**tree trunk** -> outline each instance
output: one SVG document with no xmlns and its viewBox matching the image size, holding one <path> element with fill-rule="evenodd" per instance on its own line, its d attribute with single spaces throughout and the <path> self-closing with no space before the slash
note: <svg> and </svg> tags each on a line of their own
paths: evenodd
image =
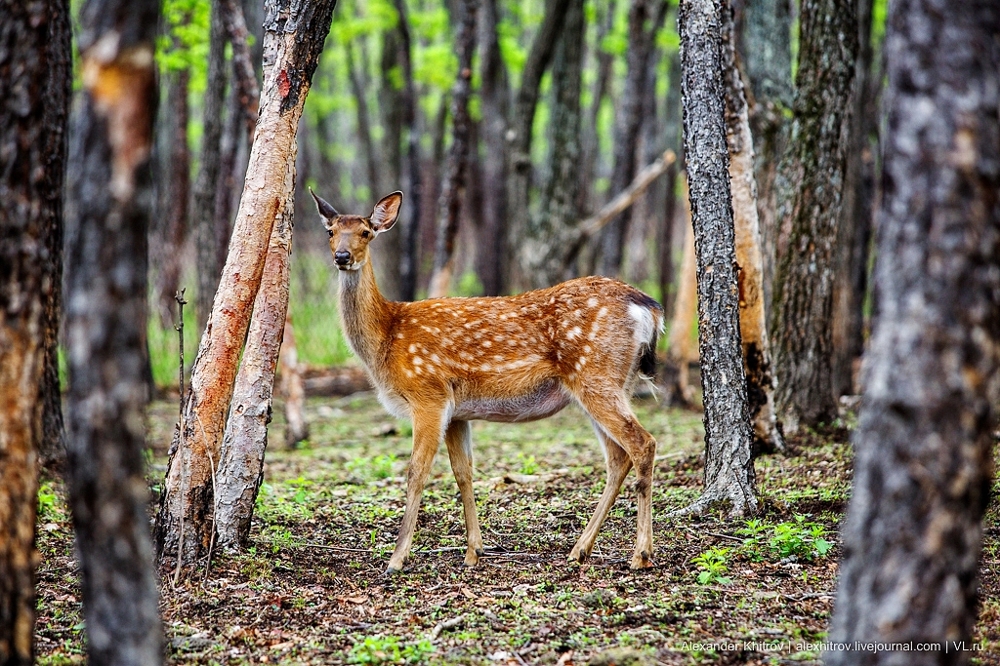
<svg viewBox="0 0 1000 666">
<path fill-rule="evenodd" d="M 750 86 L 750 119 L 755 149 L 755 173 L 758 191 L 758 208 L 761 231 L 764 311 L 771 312 L 778 234 L 776 178 L 778 164 L 786 144 L 786 122 L 782 111 L 791 107 L 793 98 L 791 71 L 791 0 L 746 0 L 744 5 L 740 45 L 740 52 Z"/>
<path fill-rule="evenodd" d="M 725 95 L 730 184 L 732 196 L 738 270 L 739 318 L 744 370 L 746 375 L 748 409 L 754 433 L 755 451 L 783 451 L 785 447 L 782 435 L 778 428 L 774 407 L 774 389 L 771 371 L 771 359 L 763 297 L 763 270 L 754 163 L 754 151 L 744 90 L 735 50 L 735 32 L 730 2 L 723 2 L 723 54 L 726 86 Z"/>
<path fill-rule="evenodd" d="M 481 71 L 480 95 L 482 115 L 481 130 L 484 146 L 483 159 L 483 202 L 481 234 L 477 256 L 477 272 L 483 285 L 485 296 L 503 295 L 508 281 L 509 254 L 506 250 L 507 236 L 507 161 L 505 157 L 508 146 L 506 136 L 508 125 L 507 119 L 510 95 L 507 72 L 500 51 L 497 30 L 497 0 L 484 0 L 480 14 L 480 55 Z"/>
<path fill-rule="evenodd" d="M 833 420 L 838 413 L 831 382 L 831 321 L 835 247 L 841 204 L 855 54 L 857 50 L 857 31 L 853 0 L 803 0 L 801 22 L 801 46 L 794 117 L 788 151 L 783 158 L 779 175 L 780 219 L 791 226 L 787 251 L 780 258 L 775 282 L 771 329 L 774 336 L 774 365 L 777 382 L 775 406 L 787 432 L 795 432 L 800 425 L 812 426 Z"/>
<path fill-rule="evenodd" d="M 398 14 L 398 27 L 399 43 L 398 56 L 403 76 L 402 109 L 402 122 L 406 129 L 406 148 L 402 174 L 402 189 L 407 193 L 400 219 L 399 232 L 400 254 L 399 284 L 401 301 L 413 301 L 416 296 L 419 266 L 418 239 L 423 204 L 420 151 L 420 135 L 417 111 L 417 94 L 413 71 L 412 58 L 413 49 L 405 0 L 393 0 Z"/>
<path fill-rule="evenodd" d="M 674 246 L 673 242 L 676 213 L 676 198 L 677 166 L 675 162 L 669 166 L 666 175 L 664 210 L 664 223 L 657 229 L 656 238 L 658 273 L 659 299 L 663 306 L 665 312 L 672 312 L 675 295 L 674 286 L 675 277 L 674 262 Z"/>
<path fill-rule="evenodd" d="M 275 219 L 259 290 L 256 297 L 246 343 L 237 374 L 223 441 L 216 462 L 216 479 L 212 488 L 215 495 L 215 531 L 222 547 L 243 547 L 247 542 L 257 493 L 263 478 L 263 464 L 267 443 L 267 427 L 271 420 L 273 385 L 288 307 L 289 269 L 293 224 L 296 147 L 293 141 L 286 169 L 283 191 L 285 207 Z"/>
<path fill-rule="evenodd" d="M 65 132 L 71 79 L 68 2 L 55 0 L 30 4 L 6 0 L 1 2 L 0 47 L 0 100 L 0 150 L 5 164 L 0 179 L 0 312 L 0 474 L 0 604 L 0 664 L 32 665 L 34 650 L 37 486 L 37 456 L 42 443 L 47 339 L 51 325 L 49 308 L 57 297 L 56 269 L 62 256 L 55 251 L 61 238 L 62 185 L 66 159 Z"/>
<path fill-rule="evenodd" d="M 295 133 L 309 87 L 331 22 L 335 0 L 300 5 L 284 0 L 269 3 L 265 31 L 265 77 L 260 115 L 249 162 L 248 173 L 218 294 L 193 366 L 178 445 L 172 449 L 154 533 L 161 563 L 171 556 L 180 558 L 182 563 L 191 564 L 207 553 L 213 531 L 212 470 L 217 461 L 240 355 L 263 272 L 271 232 L 291 193 L 287 189 L 289 162 L 294 160 Z M 286 26 L 297 26 L 297 30 L 286 33 Z M 289 15 L 293 6 L 297 14 Z"/>
<path fill-rule="evenodd" d="M 869 248 L 873 229 L 874 179 L 874 151 L 871 140 L 877 129 L 877 90 L 872 78 L 873 50 L 871 44 L 872 0 L 857 0 L 859 48 L 852 94 L 852 105 L 842 207 L 838 233 L 836 269 L 833 288 L 831 380 L 835 397 L 855 393 L 855 370 L 863 350 L 864 301 L 868 283 L 867 279 Z"/>
<path fill-rule="evenodd" d="M 147 305 L 147 235 L 152 182 L 150 161 L 156 97 L 153 51 L 160 5 L 156 1 L 92 0 L 81 8 L 79 43 L 83 86 L 73 121 L 67 190 L 66 327 L 69 384 L 68 397 L 68 486 L 79 557 L 89 664 L 157 664 L 162 662 L 162 633 L 158 611 L 158 595 L 146 509 L 150 497 L 143 470 Z"/>
<path fill-rule="evenodd" d="M 297 348 L 291 316 L 286 314 L 286 318 L 279 356 L 279 378 L 278 393 L 284 398 L 286 427 L 285 446 L 290 448 L 309 438 L 309 425 L 305 417 L 305 391 L 301 365 L 298 361 Z"/>
<path fill-rule="evenodd" d="M 367 100 L 367 92 L 361 76 L 356 69 L 353 46 L 349 41 L 345 46 L 347 60 L 346 65 L 352 93 L 356 103 L 356 119 L 361 153 L 361 157 L 364 163 L 370 199 L 378 197 L 390 186 L 381 184 L 379 177 L 379 161 L 372 135 L 370 116 Z M 392 285 L 391 291 L 396 292 L 396 286 Z"/>
<path fill-rule="evenodd" d="M 600 155 L 598 128 L 600 110 L 607 97 L 614 63 L 614 56 L 602 48 L 605 39 L 613 28 L 617 4 L 617 0 L 607 0 L 603 3 L 596 3 L 595 8 L 598 14 L 595 20 L 597 24 L 594 50 L 597 70 L 592 90 L 592 102 L 588 114 L 587 126 L 580 139 L 582 156 L 580 195 L 579 210 L 590 211 L 598 207 L 600 203 L 596 198 L 596 193 L 593 185 L 596 179 Z"/>
<path fill-rule="evenodd" d="M 656 34 L 663 23 L 669 3 L 665 0 L 634 0 L 629 13 L 629 37 L 626 58 L 628 64 L 624 88 L 616 114 L 614 134 L 614 165 L 612 173 L 610 191 L 615 194 L 625 188 L 632 180 L 636 172 L 636 161 L 642 118 L 642 100 L 647 78 L 647 69 Z M 627 227 L 631 216 L 631 208 L 618 216 L 605 227 L 601 239 L 601 258 L 598 271 L 603 275 L 616 276 L 620 273 Z"/>
<path fill-rule="evenodd" d="M 211 13 L 207 81 L 206 90 L 204 94 L 203 127 L 199 173 L 193 190 L 193 225 L 196 236 L 198 289 L 196 303 L 197 325 L 203 329 L 211 312 L 221 270 L 218 232 L 215 226 L 215 202 L 220 171 L 221 139 L 223 127 L 223 115 L 226 87 L 225 47 L 227 39 L 223 6 L 223 0 L 211 0 Z"/>
<path fill-rule="evenodd" d="M 665 371 L 669 374 L 665 383 L 669 396 L 669 404 L 692 406 L 695 398 L 694 389 L 690 381 L 690 365 L 698 360 L 698 355 L 692 341 L 694 324 L 697 311 L 697 273 L 693 226 L 691 220 L 689 200 L 685 195 L 686 213 L 684 218 L 685 230 L 683 252 L 678 285 L 669 332 L 667 356 L 668 362 Z"/>
<path fill-rule="evenodd" d="M 514 100 L 513 115 L 507 136 L 508 143 L 507 188 L 508 237 L 505 245 L 511 254 L 520 246 L 529 218 L 530 191 L 533 169 L 531 158 L 532 131 L 542 78 L 549 65 L 571 0 L 546 0 L 544 18 L 534 39 L 522 72 L 520 86 Z M 526 284 L 527 278 L 522 271 L 511 270 L 512 281 L 519 285 Z"/>
<path fill-rule="evenodd" d="M 726 138 L 724 93 L 725 89 L 722 38 L 724 4 L 713 0 L 687 0 L 679 7 L 679 29 L 681 41 L 684 140 L 697 262 L 699 342 L 705 412 L 705 488 L 702 496 L 683 512 L 706 510 L 713 502 L 728 502 L 734 515 L 757 512 L 758 505 L 751 448 L 752 436 L 748 414 L 745 378 L 740 350 L 739 310 L 733 217 L 729 183 L 729 163 Z"/>
<path fill-rule="evenodd" d="M 172 328 L 174 324 L 175 293 L 179 290 L 184 242 L 189 226 L 190 184 L 190 151 L 188 145 L 189 106 L 188 102 L 190 70 L 186 68 L 180 70 L 161 73 L 166 83 L 166 109 L 164 127 L 167 139 L 161 138 L 160 143 L 166 154 L 164 176 L 159 184 L 159 214 L 167 219 L 161 221 L 162 236 L 156 240 L 152 250 L 156 268 L 155 302 L 159 319 L 163 328 Z M 174 48 L 180 48 L 175 37 Z"/>
<path fill-rule="evenodd" d="M 557 44 L 552 67 L 553 100 L 551 105 L 549 177 L 543 191 L 540 214 L 528 216 L 528 222 L 520 247 L 521 264 L 527 271 L 527 282 L 533 289 L 551 286 L 566 278 L 566 249 L 575 224 L 579 221 L 578 196 L 581 163 L 580 146 L 580 102 L 585 21 L 582 3 L 572 2 L 565 15 L 563 29 Z"/>
<path fill-rule="evenodd" d="M 429 296 L 433 298 L 446 296 L 453 271 L 453 258 L 455 241 L 459 226 L 459 216 L 467 178 L 471 123 L 469 115 L 468 104 L 471 91 L 472 61 L 476 44 L 476 18 L 479 0 L 464 0 L 459 8 L 457 43 L 459 54 L 458 75 L 451 94 L 452 140 L 447 163 L 447 171 L 438 207 L 437 239 L 434 258 L 434 272 L 430 283 Z"/>
<path fill-rule="evenodd" d="M 393 74 L 400 70 L 399 30 L 394 29 L 384 33 L 379 70 L 382 74 L 377 95 L 379 112 L 383 129 L 381 177 L 380 186 L 395 189 L 403 188 L 404 156 L 402 141 L 404 120 L 404 105 L 402 92 L 395 87 Z M 402 275 L 404 264 L 411 260 L 404 257 L 404 234 L 389 234 L 384 236 L 372 251 L 377 258 L 385 257 L 387 261 L 379 262 L 379 268 L 376 272 L 380 284 L 386 283 L 384 294 L 391 300 L 403 299 Z M 382 192 L 372 192 L 370 201 L 358 206 L 367 206 L 381 196 Z M 346 201 L 345 196 L 333 200 Z M 334 132 L 330 131 L 327 136 L 335 136 Z"/>
<path fill-rule="evenodd" d="M 826 653 L 826 664 L 964 664 L 981 654 L 970 651 L 980 586 L 977 570 L 982 538 L 982 518 L 990 498 L 993 432 L 996 425 L 998 350 L 1000 343 L 1000 202 L 1000 127 L 997 123 L 1000 9 L 993 0 L 978 0 L 958 5 L 941 0 L 900 0 L 891 11 L 886 38 L 887 71 L 884 180 L 886 186 L 879 214 L 878 255 L 875 280 L 879 306 L 866 364 L 863 403 L 853 441 L 856 453 L 854 489 L 843 532 L 845 551 L 830 641 L 947 642 L 939 651 L 915 652 L 892 650 Z"/>
</svg>

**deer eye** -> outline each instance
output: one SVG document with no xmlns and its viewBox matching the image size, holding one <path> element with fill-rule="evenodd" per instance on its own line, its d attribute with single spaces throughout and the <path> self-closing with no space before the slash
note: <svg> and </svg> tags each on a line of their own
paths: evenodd
<svg viewBox="0 0 1000 666">
<path fill-rule="evenodd" d="M 333 235 L 333 231 L 332 229 L 328 229 L 328 235 L 331 239 Z"/>
<path fill-rule="evenodd" d="M 366 239 L 370 237 L 371 233 L 367 230 L 363 230 L 361 233 L 362 238 Z"/>
</svg>

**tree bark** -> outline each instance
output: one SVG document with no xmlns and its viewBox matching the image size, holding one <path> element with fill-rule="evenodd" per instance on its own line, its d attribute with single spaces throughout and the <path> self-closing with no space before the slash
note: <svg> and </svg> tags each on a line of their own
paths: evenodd
<svg viewBox="0 0 1000 666">
<path fill-rule="evenodd" d="M 66 328 L 69 385 L 68 396 L 68 485 L 80 567 L 89 664 L 157 664 L 162 662 L 162 633 L 158 611 L 158 595 L 146 509 L 150 497 L 143 467 L 147 305 L 147 235 L 152 184 L 150 159 L 156 100 L 153 50 L 160 6 L 156 1 L 92 0 L 81 8 L 79 43 L 83 86 L 73 120 L 67 191 Z"/>
<path fill-rule="evenodd" d="M 193 190 L 193 210 L 192 221 L 197 241 L 197 265 L 198 287 L 196 306 L 198 327 L 203 329 L 210 315 L 221 271 L 219 235 L 215 225 L 215 205 L 220 169 L 221 143 L 226 86 L 225 47 L 227 40 L 223 5 L 223 0 L 211 0 L 211 9 L 207 83 L 204 96 L 203 127 L 199 173 Z"/>
<path fill-rule="evenodd" d="M 833 291 L 831 342 L 833 351 L 831 362 L 831 380 L 835 397 L 855 393 L 855 371 L 864 347 L 863 327 L 864 321 L 863 305 L 868 284 L 868 256 L 873 227 L 874 183 L 874 148 L 871 140 L 877 130 L 878 90 L 881 85 L 873 85 L 872 67 L 874 51 L 871 44 L 872 0 L 857 0 L 859 49 L 855 67 L 855 78 L 852 93 L 852 109 L 849 132 L 849 146 L 846 156 L 843 201 L 837 239 L 837 255 Z"/>
<path fill-rule="evenodd" d="M 42 444 L 47 342 L 52 322 L 50 308 L 57 297 L 56 268 L 62 264 L 58 246 L 61 239 L 62 185 L 66 162 L 65 133 L 71 79 L 68 2 L 56 0 L 29 4 L 6 0 L 0 3 L 0 71 L 0 153 L 5 157 L 0 182 L 0 320 L 0 480 L 0 612 L 0 664 L 32 665 L 34 656 L 36 529 L 38 454 Z"/>
<path fill-rule="evenodd" d="M 213 532 L 212 467 L 217 463 L 226 417 L 233 394 L 238 359 L 247 333 L 252 308 L 259 289 L 272 230 L 291 194 L 286 188 L 289 161 L 294 159 L 295 132 L 323 44 L 330 27 L 335 0 L 298 5 L 285 0 L 270 2 L 265 27 L 265 77 L 260 115 L 249 162 L 248 171 L 220 288 L 195 360 L 181 427 L 180 441 L 172 448 L 155 528 L 156 544 L 162 565 L 170 557 L 179 557 L 183 564 L 191 564 L 207 553 Z"/>
<path fill-rule="evenodd" d="M 630 183 L 636 173 L 636 158 L 642 119 L 641 115 L 643 91 L 646 85 L 648 63 L 656 35 L 663 23 L 669 3 L 665 0 L 634 0 L 629 13 L 629 39 L 626 59 L 628 64 L 624 88 L 616 115 L 614 134 L 614 165 L 612 173 L 610 192 L 619 192 Z M 609 223 L 602 233 L 599 272 L 604 275 L 616 276 L 620 273 L 625 239 L 632 209 L 622 213 Z"/>
<path fill-rule="evenodd" d="M 617 4 L 617 0 L 607 0 L 594 6 L 597 11 L 596 23 L 595 56 L 597 72 L 594 81 L 587 125 L 581 136 L 581 147 L 582 157 L 580 194 L 581 198 L 579 206 L 580 210 L 592 210 L 600 206 L 593 185 L 597 176 L 600 153 L 598 126 L 600 110 L 608 95 L 615 56 L 602 48 L 605 39 L 613 28 Z"/>
<path fill-rule="evenodd" d="M 758 191 L 758 209 L 761 231 L 765 312 L 771 311 L 778 233 L 776 180 L 778 164 L 785 147 L 787 130 L 783 110 L 791 107 L 794 94 L 791 76 L 791 0 L 745 0 L 740 39 L 740 51 L 750 85 L 749 103 L 751 125 L 755 149 L 755 173 Z"/>
<path fill-rule="evenodd" d="M 697 313 L 697 261 L 695 252 L 694 235 L 690 212 L 689 198 L 684 196 L 686 213 L 684 218 L 685 232 L 682 259 L 669 333 L 667 356 L 668 361 L 665 370 L 669 375 L 664 383 L 669 395 L 669 404 L 688 406 L 694 405 L 694 389 L 690 381 L 690 365 L 698 360 L 698 355 L 692 340 L 694 324 Z"/>
<path fill-rule="evenodd" d="M 774 388 L 771 370 L 771 358 L 763 296 L 763 267 L 754 162 L 754 150 L 744 89 L 735 50 L 736 36 L 731 4 L 725 0 L 723 11 L 723 55 L 726 87 L 725 92 L 727 137 L 730 161 L 729 170 L 733 207 L 738 275 L 739 315 L 743 362 L 746 377 L 748 409 L 754 433 L 754 449 L 759 452 L 783 451 L 785 447 L 782 435 L 778 428 L 774 407 Z"/>
<path fill-rule="evenodd" d="M 777 382 L 775 406 L 787 432 L 795 432 L 800 425 L 812 426 L 833 420 L 838 413 L 831 382 L 831 320 L 835 246 L 841 204 L 852 84 L 857 43 L 856 19 L 852 0 L 806 0 L 802 3 L 800 63 L 797 78 L 797 92 L 789 148 L 782 160 L 779 176 L 780 219 L 791 226 L 787 250 L 780 258 L 775 283 L 771 327 L 774 338 L 774 365 Z"/>
<path fill-rule="evenodd" d="M 551 105 L 550 140 L 550 162 L 548 178 L 543 191 L 539 215 L 529 215 L 520 247 L 521 264 L 526 270 L 527 283 L 534 289 L 551 286 L 566 278 L 567 268 L 566 250 L 579 219 L 578 196 L 581 163 L 580 146 L 581 111 L 580 104 L 585 20 L 582 2 L 572 2 L 566 11 L 563 28 L 557 44 L 552 67 L 553 100 Z"/>
<path fill-rule="evenodd" d="M 964 664 L 979 654 L 961 650 L 957 642 L 971 648 L 980 583 L 977 572 L 982 536 L 982 517 L 990 499 L 993 433 L 997 420 L 1000 325 L 1000 200 L 1000 125 L 997 120 L 1000 61 L 1000 7 L 991 0 L 978 0 L 958 5 L 940 0 L 899 0 L 890 12 L 885 45 L 887 64 L 884 194 L 879 213 L 878 255 L 875 282 L 880 306 L 866 362 L 862 408 L 853 441 L 856 453 L 854 489 L 843 532 L 845 553 L 830 636 L 830 641 L 947 642 L 950 651 L 906 652 L 893 650 L 826 653 L 826 664 Z"/>
<path fill-rule="evenodd" d="M 481 234 L 477 257 L 477 270 L 486 296 L 503 295 L 507 284 L 509 256 L 506 251 L 507 235 L 507 196 L 506 185 L 508 181 L 506 153 L 508 145 L 506 137 L 510 93 L 507 72 L 500 51 L 497 30 L 497 0 L 484 0 L 480 12 L 480 95 L 482 114 L 480 128 L 485 150 L 482 156 L 483 180 L 483 204 Z"/>
<path fill-rule="evenodd" d="M 476 19 L 478 8 L 478 0 L 464 0 L 460 5 L 457 36 L 459 59 L 458 75 L 451 95 L 452 142 L 449 152 L 443 188 L 439 199 L 436 247 L 434 257 L 434 271 L 430 283 L 429 296 L 433 298 L 446 296 L 453 271 L 453 258 L 455 242 L 459 226 L 461 205 L 464 195 L 467 177 L 471 124 L 468 107 L 471 91 L 472 61 L 476 43 Z"/>
<path fill-rule="evenodd" d="M 570 0 L 546 0 L 544 18 L 534 39 L 522 72 L 521 83 L 515 98 L 512 112 L 513 116 L 507 135 L 508 144 L 507 187 L 508 237 L 505 245 L 510 253 L 519 247 L 529 219 L 530 190 L 533 171 L 531 156 L 532 132 L 542 78 L 550 63 L 564 23 Z M 512 265 L 511 280 L 519 285 L 527 283 L 527 276 Z"/>
<path fill-rule="evenodd" d="M 248 538 L 256 496 L 263 478 L 263 464 L 268 438 L 267 427 L 271 420 L 273 384 L 288 308 L 289 268 L 293 225 L 296 146 L 293 141 L 286 167 L 283 188 L 284 208 L 274 222 L 259 290 L 256 297 L 246 343 L 235 382 L 231 405 L 223 439 L 216 462 L 216 479 L 214 485 L 215 530 L 221 546 L 235 548 L 244 546 Z"/>
<path fill-rule="evenodd" d="M 729 503 L 734 516 L 758 511 L 751 449 L 752 437 L 747 405 L 746 386 L 740 347 L 739 310 L 733 215 L 729 184 L 729 163 L 726 138 L 724 93 L 725 89 L 722 37 L 724 3 L 713 0 L 687 0 L 679 7 L 679 29 L 681 41 L 684 140 L 697 262 L 699 342 L 705 412 L 705 488 L 701 497 L 683 512 L 701 511 L 718 501 Z"/>
</svg>

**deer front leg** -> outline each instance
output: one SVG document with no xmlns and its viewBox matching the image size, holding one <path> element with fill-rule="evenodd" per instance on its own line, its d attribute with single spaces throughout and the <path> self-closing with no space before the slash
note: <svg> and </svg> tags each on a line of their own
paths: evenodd
<svg viewBox="0 0 1000 666">
<path fill-rule="evenodd" d="M 483 544 L 472 485 L 473 463 L 471 444 L 471 427 L 468 421 L 452 421 L 445 432 L 445 440 L 453 472 L 460 492 L 467 533 L 468 546 L 464 562 L 466 566 L 475 566 L 483 552 Z"/>
<path fill-rule="evenodd" d="M 402 570 L 403 564 L 410 551 L 417 520 L 421 496 L 441 437 L 442 423 L 442 414 L 440 410 L 422 410 L 414 409 L 413 418 L 413 448 L 407 474 L 406 505 L 395 548 L 385 573 L 396 573 Z"/>
</svg>

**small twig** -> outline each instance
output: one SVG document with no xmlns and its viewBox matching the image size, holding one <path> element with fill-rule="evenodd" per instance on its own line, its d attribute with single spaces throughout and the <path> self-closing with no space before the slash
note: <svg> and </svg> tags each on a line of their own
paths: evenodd
<svg viewBox="0 0 1000 666">
<path fill-rule="evenodd" d="M 179 417 L 177 429 L 178 435 L 178 446 L 177 451 L 182 454 L 182 467 L 185 459 L 184 448 L 183 409 L 184 405 L 184 363 L 183 340 L 183 306 L 188 302 L 183 298 L 187 288 L 183 288 L 175 294 L 175 300 L 178 304 L 178 323 L 175 327 L 179 334 Z M 171 580 L 173 589 L 176 589 L 179 582 L 182 565 L 182 558 L 184 538 L 184 513 L 182 509 L 180 519 L 180 530 L 175 571 Z M 182 489 L 181 502 L 183 502 L 183 488 L 184 474 L 181 475 Z"/>
<path fill-rule="evenodd" d="M 184 344 L 183 331 L 184 327 L 183 312 L 183 306 L 189 302 L 184 299 L 186 288 L 182 288 L 181 290 L 175 293 L 175 300 L 178 305 L 178 322 L 174 327 L 179 335 L 179 418 L 183 419 L 184 395 Z"/>
<path fill-rule="evenodd" d="M 444 630 L 457 627 L 464 623 L 465 619 L 465 615 L 459 615 L 459 616 L 440 622 L 435 626 L 430 635 L 430 640 L 435 641 Z"/>
<path fill-rule="evenodd" d="M 709 532 L 703 532 L 705 534 L 719 538 L 726 539 L 738 542 L 742 544 L 744 540 L 741 538 L 729 535 L 719 533 Z"/>
</svg>

